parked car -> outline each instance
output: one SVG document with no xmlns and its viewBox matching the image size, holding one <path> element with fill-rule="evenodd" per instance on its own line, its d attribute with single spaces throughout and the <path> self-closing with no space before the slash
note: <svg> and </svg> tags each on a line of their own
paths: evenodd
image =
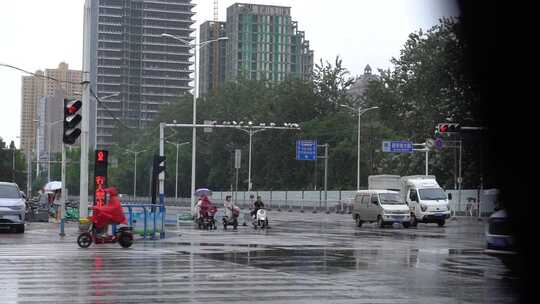
<svg viewBox="0 0 540 304">
<path fill-rule="evenodd" d="M 26 206 L 25 199 L 21 193 L 18 186 L 14 183 L 0 182 L 0 229 L 15 229 L 19 233 L 24 233 L 25 229 L 25 218 Z"/>
</svg>

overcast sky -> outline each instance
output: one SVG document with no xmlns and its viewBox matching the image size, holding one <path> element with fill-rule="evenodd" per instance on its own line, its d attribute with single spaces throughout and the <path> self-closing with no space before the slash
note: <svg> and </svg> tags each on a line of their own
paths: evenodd
<svg viewBox="0 0 540 304">
<path fill-rule="evenodd" d="M 370 64 L 373 70 L 391 68 L 390 59 L 399 56 L 399 52 L 410 33 L 422 29 L 428 29 L 437 23 L 439 18 L 446 16 L 458 16 L 459 12 L 453 0 L 264 0 L 247 0 L 243 1 L 219 0 L 219 20 L 225 20 L 227 7 L 237 2 L 287 6 L 291 7 L 292 20 L 298 21 L 299 29 L 305 31 L 305 35 L 315 55 L 315 63 L 321 59 L 331 61 L 338 55 L 343 59 L 343 63 L 353 76 L 362 74 L 366 64 Z M 47 68 L 55 68 L 63 61 L 69 64 L 70 69 L 82 69 L 83 14 L 84 0 L 18 0 L 16 1 L 2 1 L 0 12 L 0 63 L 10 64 L 30 71 L 43 70 Z M 21 77 L 23 73 L 0 66 L 0 135 L 8 144 L 13 139 L 19 148 L 21 105 Z M 196 26 L 205 21 L 213 19 L 213 0 L 194 0 Z"/>
</svg>

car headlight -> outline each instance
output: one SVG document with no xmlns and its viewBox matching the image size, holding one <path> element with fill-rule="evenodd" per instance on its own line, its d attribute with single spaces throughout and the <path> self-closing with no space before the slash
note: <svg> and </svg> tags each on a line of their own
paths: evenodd
<svg viewBox="0 0 540 304">
<path fill-rule="evenodd" d="M 427 205 L 426 205 L 422 203 L 421 205 L 420 203 L 420 205 L 422 212 L 425 212 L 427 209 Z"/>
<path fill-rule="evenodd" d="M 22 210 L 24 209 L 24 205 L 13 205 L 15 206 L 11 206 L 7 207 L 10 208 L 12 210 Z"/>
</svg>

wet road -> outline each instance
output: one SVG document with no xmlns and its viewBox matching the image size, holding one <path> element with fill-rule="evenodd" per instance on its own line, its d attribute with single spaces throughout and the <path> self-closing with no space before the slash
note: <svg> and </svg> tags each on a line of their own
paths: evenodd
<svg viewBox="0 0 540 304">
<path fill-rule="evenodd" d="M 169 227 L 166 240 L 155 241 L 137 241 L 131 249 L 123 249 L 117 244 L 94 245 L 87 249 L 80 249 L 76 244 L 76 227 L 72 225 L 67 227 L 67 236 L 60 240 L 53 224 L 31 223 L 24 235 L 0 232 L 0 303 L 294 303 L 516 303 L 516 296 L 511 292 L 518 279 L 498 259 L 484 254 L 483 223 L 463 218 L 457 221 L 449 221 L 446 227 L 421 224 L 415 229 L 391 228 L 380 229 L 370 224 L 357 229 L 350 215 L 274 212 L 270 212 L 271 229 L 267 231 L 255 231 L 249 227 L 239 227 L 238 231 L 227 230 L 201 231 L 187 225 Z"/>
</svg>

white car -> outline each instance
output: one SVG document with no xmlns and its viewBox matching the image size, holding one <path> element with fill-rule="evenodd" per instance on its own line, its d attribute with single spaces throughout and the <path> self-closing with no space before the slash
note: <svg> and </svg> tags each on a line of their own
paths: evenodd
<svg viewBox="0 0 540 304">
<path fill-rule="evenodd" d="M 25 229 L 25 200 L 18 187 L 15 183 L 0 182 L 0 229 L 5 229 L 6 227 L 9 229 L 15 228 L 16 232 L 20 233 L 24 233 Z"/>
</svg>

